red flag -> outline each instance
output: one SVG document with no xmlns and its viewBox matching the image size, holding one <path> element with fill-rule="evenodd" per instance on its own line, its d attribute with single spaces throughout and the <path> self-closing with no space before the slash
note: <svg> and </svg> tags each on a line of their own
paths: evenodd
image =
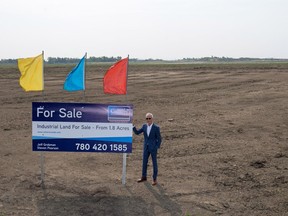
<svg viewBox="0 0 288 216">
<path fill-rule="evenodd" d="M 117 62 L 108 69 L 104 76 L 103 81 L 103 85 L 104 93 L 117 94 L 127 94 L 127 77 L 128 61 L 128 57 L 126 58 L 121 60 Z"/>
</svg>

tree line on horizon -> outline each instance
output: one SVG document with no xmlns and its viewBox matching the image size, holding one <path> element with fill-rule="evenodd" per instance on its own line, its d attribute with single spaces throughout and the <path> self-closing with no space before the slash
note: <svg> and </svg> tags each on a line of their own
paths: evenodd
<svg viewBox="0 0 288 216">
<path fill-rule="evenodd" d="M 61 57 L 48 57 L 47 60 L 44 60 L 45 63 L 50 64 L 72 64 L 77 63 L 79 62 L 81 58 L 77 58 Z M 92 57 L 86 58 L 86 62 L 91 62 L 89 63 L 96 62 L 115 62 L 121 60 L 121 58 L 120 56 L 116 57 L 109 57 L 103 56 L 101 57 Z M 1 59 L 0 62 L 0 64 L 13 64 L 17 63 L 17 60 L 19 59 Z M 129 59 L 130 61 L 134 61 L 134 59 Z"/>
<path fill-rule="evenodd" d="M 169 61 L 161 59 L 151 59 L 153 58 L 145 59 L 129 58 L 129 62 L 184 62 L 182 63 L 188 62 L 186 63 L 193 62 L 220 62 L 239 62 L 260 61 L 288 61 L 288 59 L 270 58 L 254 58 L 244 57 L 238 58 L 224 57 L 220 57 L 210 56 L 212 57 L 192 58 L 186 58 L 175 60 L 169 60 Z M 57 57 L 48 57 L 47 60 L 43 60 L 48 64 L 77 64 L 80 60 L 80 58 Z M 115 57 L 108 57 L 104 56 L 100 57 L 95 57 L 93 56 L 86 59 L 87 64 L 88 63 L 97 63 L 114 62 L 118 61 L 122 59 L 123 58 L 119 56 Z M 17 64 L 17 59 L 0 59 L 0 64 Z"/>
</svg>

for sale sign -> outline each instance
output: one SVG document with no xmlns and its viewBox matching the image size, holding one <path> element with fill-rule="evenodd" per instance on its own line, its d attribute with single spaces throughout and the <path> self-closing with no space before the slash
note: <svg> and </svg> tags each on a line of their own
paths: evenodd
<svg viewBox="0 0 288 216">
<path fill-rule="evenodd" d="M 33 151 L 53 151 L 76 152 L 103 152 L 126 153 L 132 153 L 132 132 L 133 106 L 130 104 L 102 104 L 80 103 L 64 103 L 42 102 L 32 102 L 32 147 Z"/>
</svg>

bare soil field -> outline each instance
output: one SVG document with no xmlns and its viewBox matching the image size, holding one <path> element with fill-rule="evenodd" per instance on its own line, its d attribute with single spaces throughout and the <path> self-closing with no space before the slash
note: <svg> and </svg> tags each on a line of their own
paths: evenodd
<svg viewBox="0 0 288 216">
<path fill-rule="evenodd" d="M 88 65 L 86 71 L 86 91 L 70 93 L 63 90 L 63 83 L 66 76 L 73 66 L 45 66 L 45 92 L 24 92 L 19 85 L 19 72 L 16 66 L 0 66 L 0 117 L 1 121 L 0 138 L 0 216 L 74 216 L 83 215 L 140 216 L 160 215 L 207 216 L 216 215 L 251 216 L 258 215 L 281 216 L 288 215 L 288 63 L 238 64 L 129 64 L 128 95 L 103 95 L 102 78 L 109 65 L 102 64 Z M 163 142 L 158 155 L 159 170 L 158 185 L 151 186 L 152 178 L 143 184 L 135 182 L 141 175 L 142 151 L 142 136 L 133 136 L 133 152 L 127 156 L 127 172 L 126 185 L 121 184 L 122 166 L 122 154 L 108 153 L 91 153 L 45 152 L 45 181 L 41 186 L 40 153 L 32 151 L 31 128 L 32 101 L 106 103 L 130 103 L 134 105 L 134 124 L 139 127 L 145 122 L 144 117 L 147 112 L 153 112 L 157 124 L 161 127 Z M 147 174 L 152 175 L 152 164 L 150 160 Z"/>
</svg>

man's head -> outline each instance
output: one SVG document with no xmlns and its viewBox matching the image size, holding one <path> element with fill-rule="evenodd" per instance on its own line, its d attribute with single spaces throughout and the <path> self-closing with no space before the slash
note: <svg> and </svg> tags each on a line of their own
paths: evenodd
<svg viewBox="0 0 288 216">
<path fill-rule="evenodd" d="M 151 125 L 153 122 L 153 114 L 151 113 L 147 113 L 146 116 L 146 120 L 148 125 Z"/>
</svg>

